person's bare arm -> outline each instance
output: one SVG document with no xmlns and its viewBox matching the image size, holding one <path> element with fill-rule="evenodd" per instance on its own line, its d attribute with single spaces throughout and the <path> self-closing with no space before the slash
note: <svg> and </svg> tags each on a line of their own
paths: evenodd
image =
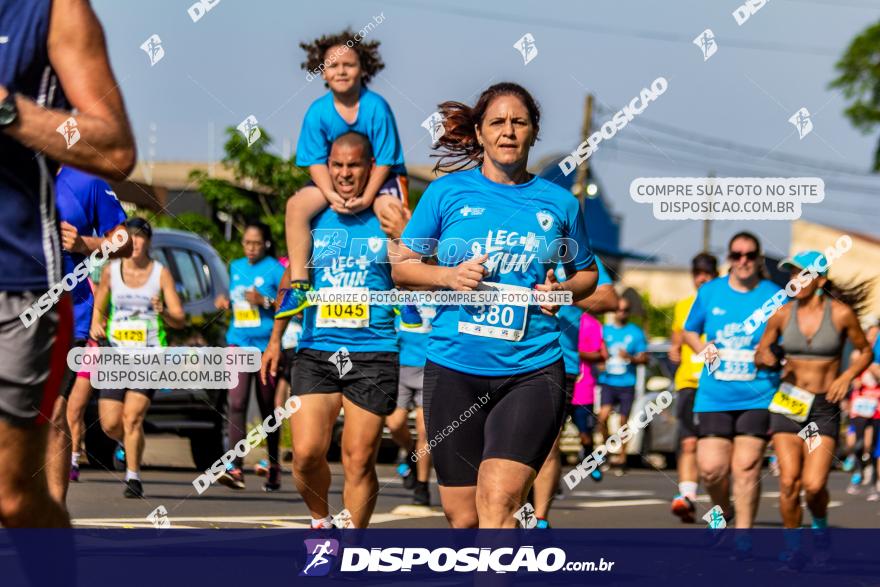
<svg viewBox="0 0 880 587">
<path fill-rule="evenodd" d="M 16 104 L 19 114 L 16 122 L 2 131 L 30 149 L 47 154 L 49 158 L 110 179 L 123 180 L 129 175 L 136 163 L 136 149 L 120 91 L 110 67 L 103 30 L 87 0 L 54 0 L 52 4 L 47 46 L 50 63 L 57 74 L 66 96 L 78 113 L 74 117 L 81 138 L 68 149 L 66 139 L 55 130 L 73 115 L 69 111 L 44 109 L 28 97 L 16 96 Z M 0 85 L 0 100 L 8 95 L 8 89 Z"/>
<path fill-rule="evenodd" d="M 111 240 L 113 235 L 117 231 L 123 231 L 127 232 L 127 229 L 121 224 L 106 232 L 104 236 L 85 236 L 79 235 L 76 227 L 66 222 L 62 221 L 60 225 L 63 249 L 69 252 L 81 254 L 87 256 L 93 252 L 100 249 L 105 241 Z M 128 237 L 125 244 L 115 251 L 110 252 L 109 257 L 111 259 L 128 257 L 131 255 L 133 246 L 131 239 Z"/>
<path fill-rule="evenodd" d="M 772 315 L 769 320 L 762 336 L 755 350 L 755 367 L 762 368 L 772 369 L 778 366 L 779 360 L 771 349 L 771 345 L 777 343 L 787 319 L 788 308 L 782 308 Z"/>
<path fill-rule="evenodd" d="M 390 174 L 391 166 L 374 166 L 372 170 L 367 184 L 362 194 L 346 201 L 345 204 L 346 208 L 354 213 L 357 213 L 371 206 L 376 198 L 379 190 L 388 178 Z"/>
<path fill-rule="evenodd" d="M 157 310 L 162 316 L 166 324 L 171 328 L 179 329 L 185 327 L 185 313 L 179 296 L 176 290 L 174 280 L 169 270 L 163 267 L 160 276 L 160 283 L 162 294 L 162 299 L 158 301 L 161 305 Z"/>
<path fill-rule="evenodd" d="M 583 299 L 576 302 L 574 305 L 593 314 L 600 314 L 612 311 L 616 309 L 618 305 L 618 297 L 612 284 L 605 284 L 596 287 L 595 292 Z"/>
<path fill-rule="evenodd" d="M 449 289 L 460 291 L 471 291 L 476 289 L 483 278 L 488 272 L 482 264 L 489 258 L 487 254 L 467 260 L 455 267 L 446 267 L 428 264 L 421 261 L 421 256 L 396 240 L 389 240 L 388 247 L 388 255 L 392 268 L 392 277 L 395 283 L 407 289 L 418 291 Z"/>
<path fill-rule="evenodd" d="M 842 322 L 848 338 L 858 352 L 858 357 L 851 362 L 848 368 L 833 381 L 829 387 L 827 395 L 828 401 L 833 402 L 842 400 L 845 396 L 853 379 L 864 371 L 870 366 L 874 359 L 873 351 L 861 327 L 857 316 L 850 307 L 840 304 L 838 310 L 842 315 Z"/>
<path fill-rule="evenodd" d="M 106 312 L 110 297 L 110 265 L 109 263 L 103 267 L 99 284 L 94 295 L 94 303 L 90 331 L 90 337 L 96 341 L 107 337 L 105 329 L 106 321 Z"/>
<path fill-rule="evenodd" d="M 707 343 L 702 342 L 700 333 L 691 331 L 683 330 L 681 334 L 683 343 L 691 347 L 695 354 L 699 354 L 703 351 Z"/>
<path fill-rule="evenodd" d="M 676 329 L 671 331 L 670 342 L 670 347 L 668 353 L 668 358 L 674 363 L 679 364 L 681 361 L 681 350 L 683 342 L 683 335 L 681 330 Z"/>
<path fill-rule="evenodd" d="M 347 214 L 352 213 L 345 207 L 345 200 L 336 192 L 332 182 L 328 166 L 325 162 L 325 164 L 315 164 L 309 166 L 309 172 L 312 180 L 328 201 L 331 208 L 338 213 L 343 213 Z"/>
</svg>

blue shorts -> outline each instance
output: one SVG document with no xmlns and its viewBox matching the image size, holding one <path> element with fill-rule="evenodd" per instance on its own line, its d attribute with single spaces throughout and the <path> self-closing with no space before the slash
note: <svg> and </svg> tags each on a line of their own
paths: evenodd
<svg viewBox="0 0 880 587">
<path fill-rule="evenodd" d="M 601 385 L 601 406 L 612 405 L 610 406 L 618 405 L 618 412 L 623 417 L 628 417 L 631 411 L 634 402 L 635 392 L 634 386 L 615 386 L 604 384 Z"/>
<path fill-rule="evenodd" d="M 597 420 L 592 404 L 586 405 L 578 405 L 570 404 L 568 408 L 569 415 L 580 433 L 585 434 L 591 434 L 596 424 Z"/>
</svg>

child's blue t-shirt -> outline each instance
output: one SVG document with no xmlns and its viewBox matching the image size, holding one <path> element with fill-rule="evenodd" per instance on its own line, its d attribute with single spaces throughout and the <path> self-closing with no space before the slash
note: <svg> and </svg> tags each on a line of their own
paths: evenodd
<svg viewBox="0 0 880 587">
<path fill-rule="evenodd" d="M 343 119 L 335 108 L 332 91 L 314 101 L 306 112 L 297 145 L 296 156 L 296 164 L 303 167 L 327 163 L 331 145 L 338 137 L 352 131 L 365 135 L 370 141 L 377 166 L 391 166 L 391 171 L 399 175 L 406 175 L 403 150 L 391 108 L 380 95 L 364 87 L 360 94 L 357 118 L 352 125 Z"/>
</svg>

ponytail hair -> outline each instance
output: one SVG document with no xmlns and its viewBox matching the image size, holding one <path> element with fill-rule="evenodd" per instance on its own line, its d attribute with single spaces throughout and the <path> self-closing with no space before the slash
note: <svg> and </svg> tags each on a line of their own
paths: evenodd
<svg viewBox="0 0 880 587">
<path fill-rule="evenodd" d="M 830 298 L 838 301 L 848 306 L 860 317 L 868 308 L 868 301 L 872 293 L 874 285 L 874 279 L 858 282 L 834 283 L 829 278 L 823 288 Z"/>
<path fill-rule="evenodd" d="M 506 95 L 518 97 L 526 107 L 534 130 L 534 137 L 538 136 L 540 116 L 540 107 L 529 92 L 520 85 L 510 82 L 502 82 L 485 89 L 473 107 L 457 101 L 447 101 L 439 104 L 439 112 L 442 116 L 444 133 L 437 141 L 436 149 L 440 152 L 431 156 L 439 158 L 433 171 L 454 172 L 482 165 L 484 149 L 477 141 L 476 127 L 482 124 L 487 108 L 495 98 Z"/>
</svg>

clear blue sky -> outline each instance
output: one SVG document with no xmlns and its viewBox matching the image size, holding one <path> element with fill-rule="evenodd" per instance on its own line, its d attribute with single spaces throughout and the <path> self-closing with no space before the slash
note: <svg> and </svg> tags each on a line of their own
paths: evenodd
<svg viewBox="0 0 880 587">
<path fill-rule="evenodd" d="M 541 136 L 532 158 L 572 150 L 579 142 L 584 94 L 592 92 L 600 103 L 614 112 L 661 74 L 669 80 L 669 89 L 641 116 L 601 147 L 590 163 L 601 179 L 613 211 L 623 216 L 622 246 L 661 256 L 664 263 L 685 264 L 700 245 L 701 222 L 655 220 L 648 205 L 634 203 L 627 194 L 630 181 L 641 176 L 701 176 L 714 168 L 721 176 L 751 176 L 757 167 L 737 157 L 675 149 L 675 140 L 646 126 L 652 122 L 672 126 L 676 133 L 695 132 L 755 147 L 759 153 L 787 154 L 868 171 L 877 135 L 861 135 L 841 116 L 846 103 L 839 92 L 827 89 L 835 62 L 854 35 L 880 17 L 880 2 L 865 0 L 773 0 L 739 27 L 731 14 L 739 0 L 604 1 L 565 0 L 550 2 L 486 0 L 481 2 L 416 0 L 296 2 L 281 0 L 222 0 L 195 24 L 187 14 L 188 1 L 93 0 L 105 28 L 114 69 L 121 84 L 143 159 L 150 148 L 150 125 L 156 125 L 155 159 L 203 161 L 221 157 L 222 129 L 254 114 L 282 152 L 284 140 L 294 146 L 306 108 L 325 91 L 321 79 L 309 83 L 299 65 L 304 56 L 297 43 L 349 25 L 356 31 L 381 14 L 385 18 L 369 36 L 380 40 L 386 68 L 370 86 L 386 98 L 395 112 L 408 163 L 429 163 L 430 140 L 420 123 L 444 100 L 473 101 L 480 90 L 503 79 L 521 83 L 535 95 L 543 109 Z M 805 205 L 804 217 L 877 236 L 877 194 L 847 191 L 829 188 L 823 204 Z M 733 231 L 748 226 L 762 237 L 769 253 L 787 253 L 790 228 L 789 221 L 726 222 L 713 225 L 713 249 L 721 250 Z M 804 105 L 811 113 L 815 131 L 800 141 L 788 118 Z M 714 31 L 719 50 L 707 63 L 691 40 L 708 27 Z M 154 33 L 160 36 L 167 55 L 153 68 L 139 45 Z M 513 45 L 526 32 L 533 34 L 539 55 L 526 66 Z M 760 168 L 772 176 L 815 175 L 831 180 L 827 174 L 781 166 L 764 159 Z M 845 184 L 880 188 L 877 178 L 839 178 Z M 611 115 L 596 115 L 599 125 Z"/>
</svg>

